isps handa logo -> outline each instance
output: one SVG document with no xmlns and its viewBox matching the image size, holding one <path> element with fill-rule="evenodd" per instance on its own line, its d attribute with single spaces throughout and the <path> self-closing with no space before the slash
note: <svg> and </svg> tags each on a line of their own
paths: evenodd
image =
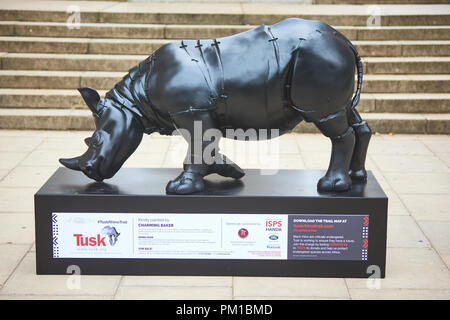
<svg viewBox="0 0 450 320">
<path fill-rule="evenodd" d="M 281 220 L 266 220 L 266 225 L 265 223 L 266 231 L 282 231 L 283 223 L 283 221 Z"/>
<path fill-rule="evenodd" d="M 102 229 L 101 234 L 97 234 L 96 236 L 86 236 L 82 234 L 73 234 L 76 241 L 76 246 L 100 247 L 106 247 L 106 237 L 108 237 L 109 243 L 112 247 L 117 243 L 120 233 L 118 233 L 115 227 L 106 226 Z"/>
</svg>

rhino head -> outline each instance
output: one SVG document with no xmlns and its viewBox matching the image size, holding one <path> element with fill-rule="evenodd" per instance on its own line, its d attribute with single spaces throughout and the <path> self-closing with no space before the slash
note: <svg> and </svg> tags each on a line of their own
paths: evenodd
<svg viewBox="0 0 450 320">
<path fill-rule="evenodd" d="M 88 87 L 78 89 L 87 105 L 93 113 L 96 129 L 92 136 L 84 140 L 88 147 L 86 152 L 80 156 L 73 158 L 59 159 L 60 163 L 70 169 L 81 171 L 90 178 L 99 181 L 110 178 L 118 171 L 130 155 L 134 152 L 141 141 L 143 136 L 143 126 L 128 109 L 123 108 L 114 101 L 107 98 L 101 99 L 97 91 Z"/>
</svg>

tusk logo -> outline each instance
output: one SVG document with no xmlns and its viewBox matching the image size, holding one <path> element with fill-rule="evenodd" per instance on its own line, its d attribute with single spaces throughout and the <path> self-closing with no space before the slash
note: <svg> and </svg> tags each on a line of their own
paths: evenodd
<svg viewBox="0 0 450 320">
<path fill-rule="evenodd" d="M 110 245 L 113 246 L 117 243 L 119 235 L 120 235 L 116 229 L 115 227 L 107 226 L 106 226 L 102 229 L 101 233 L 107 236 L 108 236 Z"/>
<path fill-rule="evenodd" d="M 101 236 L 102 235 L 98 234 L 94 237 L 86 237 L 82 234 L 73 234 L 76 240 L 76 245 L 79 246 L 92 246 L 90 247 L 97 246 L 106 246 L 105 239 L 105 237 L 101 237 Z"/>
</svg>

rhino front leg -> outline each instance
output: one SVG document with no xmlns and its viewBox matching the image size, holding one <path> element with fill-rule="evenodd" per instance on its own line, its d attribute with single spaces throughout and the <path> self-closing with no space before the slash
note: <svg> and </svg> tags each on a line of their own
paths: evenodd
<svg viewBox="0 0 450 320">
<path fill-rule="evenodd" d="M 205 174 L 198 170 L 194 167 L 184 165 L 183 171 L 178 177 L 173 180 L 169 181 L 166 187 L 166 192 L 169 194 L 190 194 L 204 191 L 204 183 L 203 178 Z"/>
<path fill-rule="evenodd" d="M 315 123 L 316 125 L 323 134 L 331 139 L 332 145 L 330 164 L 325 176 L 320 179 L 317 186 L 318 190 L 322 192 L 339 191 L 345 191 L 350 189 L 352 183 L 349 172 L 355 141 L 355 136 L 353 128 L 348 125 L 346 110 L 344 110 L 328 116 Z"/>
<path fill-rule="evenodd" d="M 215 161 L 213 164 L 209 166 L 208 174 L 216 173 L 224 177 L 228 177 L 236 179 L 242 178 L 246 173 L 236 164 L 224 155 L 220 153 L 216 154 Z"/>
<path fill-rule="evenodd" d="M 165 191 L 170 194 L 188 194 L 200 192 L 204 191 L 204 182 L 203 177 L 215 170 L 211 168 L 217 153 L 219 140 L 221 136 L 220 130 L 216 129 L 217 125 L 210 111 L 206 109 L 192 108 L 192 107 L 183 111 L 171 114 L 172 120 L 181 134 L 189 144 L 188 152 L 184 161 L 183 172 L 176 178 L 168 183 Z"/>
</svg>

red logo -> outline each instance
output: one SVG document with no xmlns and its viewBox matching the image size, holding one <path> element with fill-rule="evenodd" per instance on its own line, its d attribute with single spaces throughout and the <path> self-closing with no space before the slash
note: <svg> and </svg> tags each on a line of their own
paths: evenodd
<svg viewBox="0 0 450 320">
<path fill-rule="evenodd" d="M 268 220 L 270 221 L 266 221 L 266 227 L 282 227 L 282 221 L 280 220 Z"/>
<path fill-rule="evenodd" d="M 369 217 L 367 216 L 366 215 L 363 219 L 364 222 L 363 223 L 364 226 L 368 226 L 369 224 Z"/>
<path fill-rule="evenodd" d="M 76 234 L 72 235 L 76 238 L 76 245 L 79 246 L 106 246 L 105 239 L 105 237 L 101 237 L 100 233 L 99 235 L 98 233 L 96 237 L 83 237 L 83 235 L 81 234 Z"/>
<path fill-rule="evenodd" d="M 244 238 L 246 238 L 247 237 L 249 233 L 247 229 L 243 228 L 239 230 L 238 233 L 239 237 Z"/>
<path fill-rule="evenodd" d="M 368 246 L 368 239 L 363 239 L 363 248 L 367 248 Z"/>
</svg>

